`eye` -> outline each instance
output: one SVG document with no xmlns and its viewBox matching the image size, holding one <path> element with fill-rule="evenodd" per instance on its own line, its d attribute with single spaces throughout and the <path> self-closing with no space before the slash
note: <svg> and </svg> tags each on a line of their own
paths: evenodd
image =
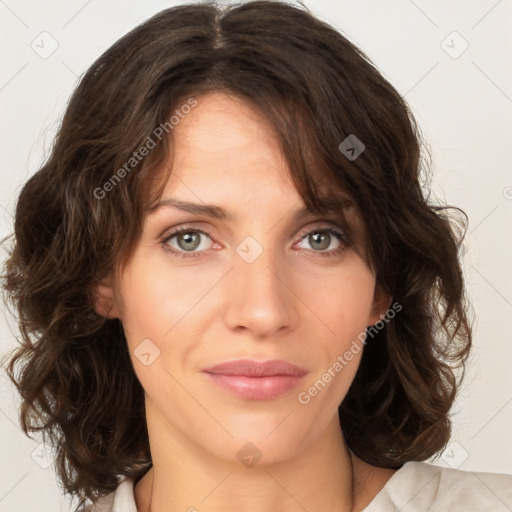
<svg viewBox="0 0 512 512">
<path fill-rule="evenodd" d="M 179 257 L 185 257 L 196 256 L 196 254 L 189 255 L 184 253 L 189 253 L 194 251 L 201 246 L 201 237 L 204 236 L 210 238 L 206 231 L 196 228 L 181 227 L 175 230 L 163 239 L 162 242 L 167 250 Z M 175 242 L 178 247 L 173 247 L 170 241 L 176 238 Z M 202 247 L 203 251 L 206 248 Z"/>
<path fill-rule="evenodd" d="M 315 256 L 330 256 L 337 255 L 347 248 L 348 244 L 348 241 L 346 237 L 342 232 L 330 227 L 322 227 L 307 231 L 305 233 L 301 233 L 301 242 L 306 241 L 310 246 L 315 254 Z M 338 243 L 337 247 L 327 250 L 331 245 L 334 240 L 334 236 Z"/>
<path fill-rule="evenodd" d="M 164 248 L 174 256 L 181 258 L 194 257 L 201 256 L 209 247 L 203 243 L 202 237 L 211 239 L 210 235 L 205 231 L 201 229 L 188 227 L 181 227 L 176 229 L 160 241 Z M 299 236 L 300 238 L 299 243 L 307 242 L 311 247 L 305 249 L 315 256 L 334 256 L 339 254 L 347 248 L 348 242 L 345 236 L 342 232 L 330 227 L 317 227 L 316 229 L 303 231 Z M 332 244 L 337 239 L 338 243 L 337 247 L 327 250 Z"/>
</svg>

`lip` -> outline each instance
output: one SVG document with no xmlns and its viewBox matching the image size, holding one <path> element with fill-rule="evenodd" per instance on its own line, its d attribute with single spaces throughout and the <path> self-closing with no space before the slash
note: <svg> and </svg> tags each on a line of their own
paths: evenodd
<svg viewBox="0 0 512 512">
<path fill-rule="evenodd" d="M 307 372 L 306 370 L 283 360 L 273 360 L 260 362 L 248 359 L 238 359 L 240 360 L 229 361 L 203 370 L 209 379 L 223 389 L 240 398 L 258 400 L 267 400 L 279 397 L 294 388 L 300 383 Z"/>
</svg>

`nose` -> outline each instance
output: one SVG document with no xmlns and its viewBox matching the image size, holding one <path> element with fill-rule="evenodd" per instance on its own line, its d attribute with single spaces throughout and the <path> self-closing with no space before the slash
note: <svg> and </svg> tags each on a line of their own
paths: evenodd
<svg viewBox="0 0 512 512">
<path fill-rule="evenodd" d="M 265 249 L 255 261 L 249 263 L 237 255 L 234 259 L 234 267 L 225 280 L 223 293 L 225 298 L 225 323 L 229 329 L 240 331 L 247 330 L 255 337 L 260 338 L 271 336 L 278 331 L 284 331 L 293 327 L 298 317 L 296 308 L 297 300 L 292 291 L 293 287 L 289 283 L 290 275 L 276 259 L 271 250 Z"/>
</svg>

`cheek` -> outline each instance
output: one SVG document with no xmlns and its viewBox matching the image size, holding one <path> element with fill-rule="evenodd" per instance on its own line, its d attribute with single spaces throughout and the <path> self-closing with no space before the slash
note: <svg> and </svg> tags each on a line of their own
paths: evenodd
<svg viewBox="0 0 512 512">
<path fill-rule="evenodd" d="M 180 299 L 170 292 L 167 279 L 152 267 L 133 264 L 124 276 L 119 290 L 122 297 L 122 323 L 134 371 L 146 394 L 150 397 L 161 395 L 167 396 L 173 392 L 172 379 L 169 372 L 175 373 L 166 361 L 176 359 L 180 356 L 175 352 L 180 349 L 180 345 L 167 343 L 175 331 L 173 327 L 183 315 Z"/>
<path fill-rule="evenodd" d="M 163 383 L 168 382 L 170 392 L 173 388 L 171 374 L 180 373 L 180 364 L 197 345 L 200 337 L 194 336 L 194 326 L 201 323 L 198 314 L 201 308 L 196 306 L 208 290 L 206 283 L 189 273 L 174 269 L 171 273 L 168 265 L 163 265 L 153 261 L 146 257 L 133 258 L 130 266 L 123 275 L 119 288 L 119 294 L 122 299 L 121 315 L 123 327 L 135 372 L 144 389 L 148 392 L 162 388 Z"/>
<path fill-rule="evenodd" d="M 330 275 L 328 279 L 323 279 L 320 286 L 313 278 L 308 281 L 303 289 L 311 310 L 327 327 L 332 336 L 330 339 L 337 345 L 343 345 L 355 337 L 367 327 L 373 304 L 375 281 L 373 276 L 365 265 L 356 260 L 349 265 Z"/>
<path fill-rule="evenodd" d="M 191 310 L 198 299 L 190 280 L 184 279 L 179 272 L 169 273 L 169 269 L 161 265 L 144 264 L 140 261 L 135 260 L 128 272 L 124 275 L 120 291 L 122 298 L 122 321 L 128 341 L 132 345 L 145 338 L 160 340 L 167 336 Z"/>
<path fill-rule="evenodd" d="M 124 281 L 121 293 L 123 297 L 122 318 L 123 327 L 129 344 L 133 346 L 146 338 L 156 338 L 158 333 L 160 333 L 164 327 L 161 312 L 163 306 L 162 302 L 165 298 L 162 293 L 161 285 L 155 282 L 154 276 L 149 272 L 146 279 L 143 275 L 132 272 L 129 277 Z"/>
</svg>

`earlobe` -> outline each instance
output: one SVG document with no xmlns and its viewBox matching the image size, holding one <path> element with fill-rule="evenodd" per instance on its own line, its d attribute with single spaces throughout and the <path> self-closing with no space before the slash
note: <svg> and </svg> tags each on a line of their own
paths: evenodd
<svg viewBox="0 0 512 512">
<path fill-rule="evenodd" d="M 390 307 L 392 300 L 391 296 L 383 292 L 380 288 L 376 287 L 374 295 L 374 300 L 372 306 L 371 315 L 369 319 L 369 326 L 375 325 L 379 321 L 386 315 L 386 313 Z"/>
<path fill-rule="evenodd" d="M 96 284 L 93 288 L 92 295 L 94 307 L 97 314 L 103 317 L 110 318 L 120 318 L 120 314 L 113 286 L 112 285 L 109 276 Z"/>
</svg>

